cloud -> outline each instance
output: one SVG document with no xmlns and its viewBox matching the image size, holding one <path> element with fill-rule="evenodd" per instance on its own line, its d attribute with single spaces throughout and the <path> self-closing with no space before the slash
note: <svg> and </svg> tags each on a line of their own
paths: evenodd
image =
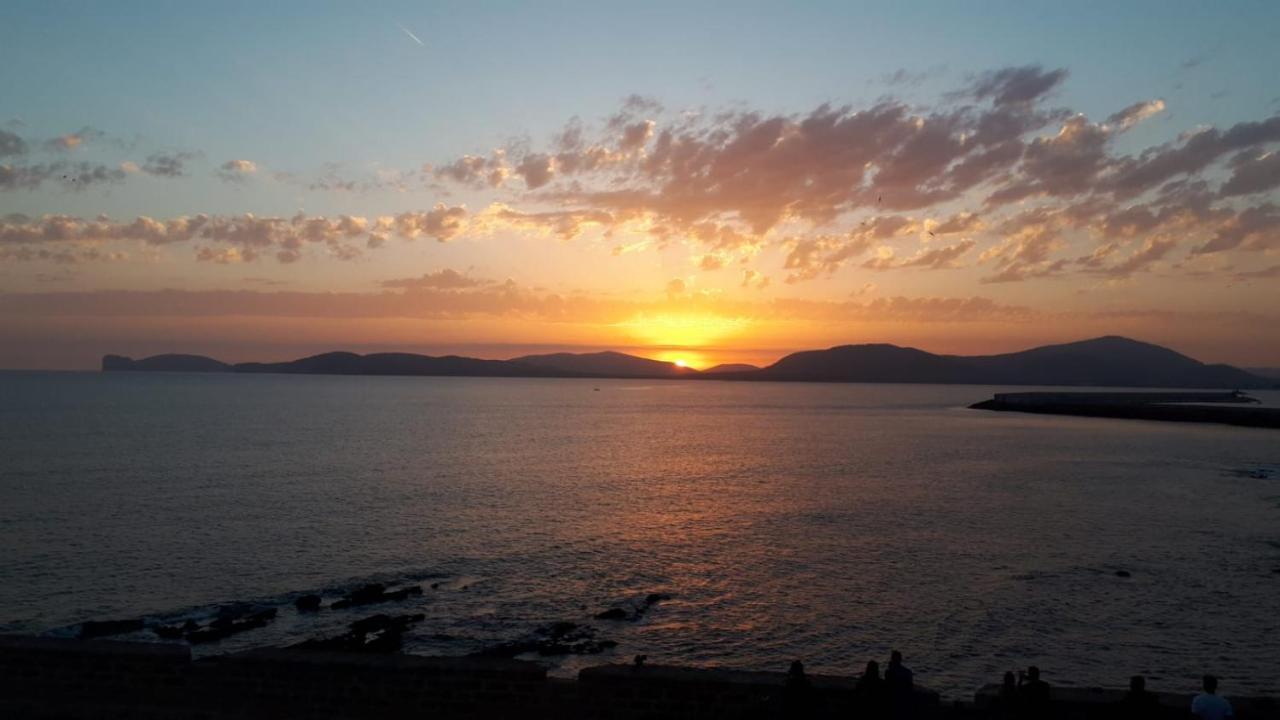
<svg viewBox="0 0 1280 720">
<path fill-rule="evenodd" d="M 475 230 L 482 232 L 493 232 L 506 229 L 530 230 L 538 233 L 555 235 L 564 240 L 573 240 L 590 227 L 606 227 L 614 224 L 615 219 L 612 214 L 598 210 L 523 212 L 515 210 L 501 203 L 493 203 L 475 218 Z"/>
<path fill-rule="evenodd" d="M 1159 98 L 1154 100 L 1140 101 L 1132 104 L 1112 115 L 1106 121 L 1107 125 L 1114 127 L 1119 133 L 1131 128 L 1144 120 L 1161 112 L 1165 109 L 1165 102 Z"/>
<path fill-rule="evenodd" d="M 1045 71 L 1040 65 L 1028 65 L 1019 67 L 1011 67 L 985 73 L 964 93 L 978 100 L 991 99 L 995 105 L 1027 104 L 1038 100 L 1061 84 L 1066 79 L 1068 72 L 1064 69 Z"/>
<path fill-rule="evenodd" d="M 198 156 L 194 153 L 184 152 L 169 153 L 159 152 L 149 155 L 144 163 L 138 169 L 153 176 L 171 178 L 185 176 L 185 163 Z"/>
<path fill-rule="evenodd" d="M 854 234 L 843 236 L 825 236 L 793 238 L 784 243 L 786 254 L 783 267 L 789 272 L 785 279 L 786 283 L 791 284 L 825 275 L 830 275 L 849 261 L 861 255 L 871 248 L 873 242 L 871 236 Z"/>
<path fill-rule="evenodd" d="M 1272 190 L 1280 186 L 1280 153 L 1273 151 L 1263 153 L 1243 154 L 1232 163 L 1232 175 L 1220 188 L 1219 194 L 1224 197 L 1248 195 Z"/>
<path fill-rule="evenodd" d="M 27 147 L 25 141 L 19 136 L 11 132 L 4 130 L 0 130 L 0 157 L 24 155 L 27 151 Z"/>
<path fill-rule="evenodd" d="M 1151 265 L 1167 256 L 1177 245 L 1177 240 L 1169 237 L 1162 238 L 1152 237 L 1126 259 L 1114 265 L 1108 266 L 1100 266 L 1099 261 L 1115 252 L 1112 245 L 1105 253 L 1097 254 L 1090 256 L 1090 262 L 1082 263 L 1095 268 L 1097 273 L 1119 278 L 1126 278 L 1137 272 L 1146 270 Z"/>
<path fill-rule="evenodd" d="M 1252 207 L 1230 217 L 1220 225 L 1211 239 L 1192 249 L 1192 255 L 1198 255 L 1227 251 L 1239 248 L 1247 250 L 1269 250 L 1280 246 L 1280 207 L 1269 203 L 1256 207 Z"/>
<path fill-rule="evenodd" d="M 489 158 L 477 156 L 465 155 L 450 164 L 431 170 L 436 178 L 450 180 L 467 186 L 496 188 L 502 186 L 512 172 L 505 162 L 505 151 L 498 150 Z"/>
<path fill-rule="evenodd" d="M 379 247 L 388 235 L 395 235 L 406 240 L 428 237 L 444 243 L 461 232 L 466 215 L 465 208 L 437 204 L 433 209 L 374 218 L 346 215 L 334 217 L 295 215 L 291 217 L 261 217 L 250 214 L 235 216 L 200 215 L 162 220 L 141 216 L 129 222 L 118 222 L 105 218 L 89 220 L 71 216 L 54 215 L 37 218 L 13 215 L 0 219 L 0 248 L 29 246 L 84 245 L 130 242 L 153 246 L 165 246 L 183 243 L 197 244 L 196 259 L 218 263 L 251 262 L 271 252 L 279 262 L 288 263 L 301 260 L 305 249 L 312 247 L 323 249 L 329 256 L 343 260 L 357 259 L 367 249 Z"/>
<path fill-rule="evenodd" d="M 915 72 L 902 68 L 880 76 L 880 81 L 884 84 L 890 86 L 900 86 L 915 87 L 932 78 L 940 75 L 946 70 L 945 66 L 938 65 L 922 71 Z"/>
<path fill-rule="evenodd" d="M 912 256 L 903 260 L 898 266 L 903 268 L 946 269 L 958 267 L 957 261 L 975 247 L 976 241 L 965 239 L 951 245 L 935 248 L 926 248 L 922 249 Z"/>
<path fill-rule="evenodd" d="M 0 164 L 0 191 L 35 190 L 47 182 L 60 184 L 64 189 L 75 190 L 83 190 L 93 186 L 122 182 L 127 174 L 122 168 L 108 166 L 100 163 L 58 161 L 31 165 L 18 165 Z"/>
<path fill-rule="evenodd" d="M 398 289 L 460 289 L 477 287 L 490 284 L 490 281 L 475 278 L 452 269 L 445 268 L 416 277 L 394 279 L 382 281 L 380 285 L 385 288 Z"/>
<path fill-rule="evenodd" d="M 85 143 L 105 137 L 105 133 L 90 127 L 85 127 L 78 131 L 47 140 L 44 145 L 47 150 L 58 151 L 68 151 L 76 149 Z"/>
<path fill-rule="evenodd" d="M 752 269 L 747 269 L 743 271 L 743 278 L 740 284 L 742 288 L 763 289 L 769 286 L 770 282 L 770 277 Z"/>
<path fill-rule="evenodd" d="M 236 183 L 241 183 L 246 182 L 247 178 L 257 173 L 258 169 L 257 165 L 253 161 L 242 159 L 233 159 L 222 164 L 218 169 L 216 173 L 219 178 L 225 182 Z"/>
<path fill-rule="evenodd" d="M 537 189 L 546 185 L 551 181 L 555 174 L 555 157 L 543 154 L 529 154 L 514 169 L 514 173 L 522 178 L 529 189 Z"/>
<path fill-rule="evenodd" d="M 1265 279 L 1280 278 L 1280 264 L 1276 264 L 1262 269 L 1250 271 L 1238 271 L 1233 273 L 1232 277 L 1237 280 L 1244 281 L 1259 279 Z"/>
</svg>

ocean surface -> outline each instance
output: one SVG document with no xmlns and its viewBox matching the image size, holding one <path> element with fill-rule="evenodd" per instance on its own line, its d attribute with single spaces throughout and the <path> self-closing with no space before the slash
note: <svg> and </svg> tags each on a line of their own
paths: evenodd
<svg viewBox="0 0 1280 720">
<path fill-rule="evenodd" d="M 352 620 L 379 612 L 427 614 L 405 639 L 408 652 L 461 655 L 520 638 L 555 620 L 589 625 L 619 646 L 600 655 L 539 657 L 556 675 L 645 653 L 653 662 L 780 670 L 799 657 L 810 671 L 850 675 L 899 647 L 921 683 L 960 699 L 1008 669 L 1037 663 L 1052 684 L 1124 686 L 1130 674 L 1147 673 L 1152 689 L 1192 691 L 1201 672 L 1218 673 L 1226 694 L 1280 694 L 1280 431 L 1260 429 L 982 412 L 964 408 L 1001 388 L 966 386 L 798 384 L 650 381 L 0 372 L 0 632 L 75 634 L 75 624 L 90 619 L 206 620 L 224 603 L 252 602 L 281 608 L 270 626 L 195 649 L 200 656 L 337 634 Z M 386 605 L 298 616 L 290 602 L 303 593 L 323 592 L 327 603 L 363 582 L 422 585 L 424 596 Z M 657 592 L 671 595 L 636 622 L 595 620 L 594 614 Z M 1280 394 L 1257 393 L 1276 406 Z"/>
</svg>

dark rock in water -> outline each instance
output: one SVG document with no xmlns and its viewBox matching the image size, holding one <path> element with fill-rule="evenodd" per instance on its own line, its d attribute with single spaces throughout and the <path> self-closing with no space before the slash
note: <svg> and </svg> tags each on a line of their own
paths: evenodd
<svg viewBox="0 0 1280 720">
<path fill-rule="evenodd" d="M 402 632 L 412 623 L 420 622 L 425 619 L 425 614 L 420 613 L 412 615 L 402 615 L 393 617 L 385 614 L 379 614 L 353 622 L 350 626 L 352 632 L 361 635 L 390 630 L 397 632 Z"/>
<path fill-rule="evenodd" d="M 364 586 L 352 592 L 344 598 L 333 603 L 332 608 L 340 609 L 384 602 L 403 600 L 411 596 L 418 596 L 422 594 L 421 586 L 412 586 L 388 592 L 385 586 L 379 583 L 372 583 Z"/>
<path fill-rule="evenodd" d="M 1117 570 L 1115 573 L 1116 577 L 1127 578 L 1131 577 L 1131 573 L 1129 571 L 1121 570 Z"/>
<path fill-rule="evenodd" d="M 418 613 L 413 615 L 390 616 L 383 614 L 374 615 L 351 623 L 349 632 L 330 638 L 313 639 L 291 646 L 291 649 L 318 651 L 356 652 L 367 653 L 393 653 L 401 650 L 403 634 L 411 624 L 425 620 L 425 614 Z"/>
<path fill-rule="evenodd" d="M 201 644 L 220 641 L 231 635 L 231 632 L 225 629 L 217 628 L 208 628 L 189 633 L 186 636 L 187 641 L 192 644 Z"/>
<path fill-rule="evenodd" d="M 595 629 L 589 626 L 581 626 L 575 623 L 562 621 L 536 628 L 530 635 L 515 641 L 500 644 L 486 648 L 473 655 L 485 657 L 511 658 L 522 654 L 533 653 L 544 656 L 583 654 L 597 654 L 618 644 L 612 640 L 595 640 Z"/>
<path fill-rule="evenodd" d="M 394 591 L 385 593 L 383 599 L 392 601 L 403 600 L 411 596 L 421 596 L 423 591 L 420 586 L 412 586 Z"/>
<path fill-rule="evenodd" d="M 252 612 L 251 609 L 239 608 L 225 612 L 219 611 L 219 616 L 212 621 L 206 629 L 186 628 L 186 639 L 193 644 L 216 642 L 236 634 L 264 627 L 277 616 L 277 610 L 273 608 Z"/>
<path fill-rule="evenodd" d="M 162 625 L 153 627 L 153 632 L 159 637 L 166 639 L 179 639 L 188 634 L 198 631 L 200 627 L 194 620 L 188 619 L 181 625 L 166 626 Z"/>
<path fill-rule="evenodd" d="M 662 593 L 649 593 L 640 603 L 633 603 L 631 610 L 615 607 L 594 615 L 595 619 L 621 621 L 639 621 L 652 606 L 660 602 L 671 599 L 669 595 Z"/>
<path fill-rule="evenodd" d="M 116 635 L 143 630 L 146 624 L 140 619 L 130 620 L 88 621 L 81 625 L 79 636 L 82 640 Z"/>
<path fill-rule="evenodd" d="M 322 599 L 319 595 L 313 594 L 308 594 L 296 599 L 294 604 L 298 612 L 315 612 L 320 610 Z"/>
<path fill-rule="evenodd" d="M 430 588 L 434 590 L 439 588 L 440 584 L 439 582 L 435 582 L 430 585 Z"/>
<path fill-rule="evenodd" d="M 159 637 L 165 639 L 181 639 L 185 632 L 181 626 L 158 626 L 153 628 L 153 632 Z"/>
<path fill-rule="evenodd" d="M 209 626 L 213 628 L 227 630 L 232 633 L 241 632 L 263 626 L 277 616 L 277 611 L 274 607 L 260 611 L 236 615 L 229 614 L 225 615 L 220 614 Z"/>
</svg>

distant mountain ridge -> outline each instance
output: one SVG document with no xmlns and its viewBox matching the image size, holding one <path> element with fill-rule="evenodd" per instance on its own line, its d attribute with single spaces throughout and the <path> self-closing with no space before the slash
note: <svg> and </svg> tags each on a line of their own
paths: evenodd
<svg viewBox="0 0 1280 720">
<path fill-rule="evenodd" d="M 612 351 L 579 354 L 563 353 L 524 356 L 513 359 L 509 362 L 547 369 L 578 373 L 584 376 L 626 378 L 680 377 L 696 375 L 699 371 L 669 363 Z"/>
<path fill-rule="evenodd" d="M 103 356 L 102 371 L 144 371 L 500 377 L 623 378 L 892 383 L 1157 387 L 1247 389 L 1280 387 L 1280 383 L 1231 366 L 1205 364 L 1167 348 L 1117 336 L 1108 336 L 1077 342 L 1039 347 L 1020 352 L 982 356 L 939 355 L 889 344 L 848 345 L 791 354 L 764 368 L 744 365 L 718 366 L 703 372 L 665 362 L 614 352 L 532 355 L 506 360 L 488 360 L 456 356 L 435 357 L 406 353 L 363 354 L 332 352 L 287 362 L 230 364 L 195 355 L 160 355 L 138 360 L 116 355 Z"/>
</svg>

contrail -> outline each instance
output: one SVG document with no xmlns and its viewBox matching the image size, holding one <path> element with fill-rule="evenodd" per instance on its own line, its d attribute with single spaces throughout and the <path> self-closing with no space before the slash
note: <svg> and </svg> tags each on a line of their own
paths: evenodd
<svg viewBox="0 0 1280 720">
<path fill-rule="evenodd" d="M 412 32 L 400 23 L 397 23 L 397 25 L 408 37 L 421 46 L 425 47 L 425 43 L 420 39 Z"/>
</svg>

